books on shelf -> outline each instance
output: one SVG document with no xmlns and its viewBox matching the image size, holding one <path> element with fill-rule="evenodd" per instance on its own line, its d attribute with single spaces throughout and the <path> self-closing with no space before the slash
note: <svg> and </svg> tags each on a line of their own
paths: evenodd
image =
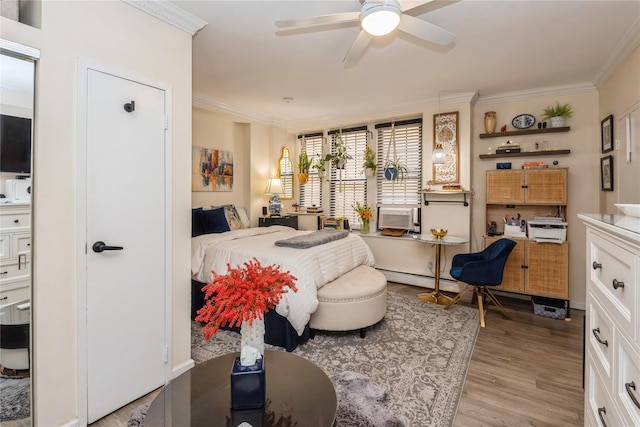
<svg viewBox="0 0 640 427">
<path fill-rule="evenodd" d="M 543 168 L 547 168 L 548 166 L 546 162 L 542 161 L 527 161 L 529 162 L 524 162 L 522 165 L 522 169 L 530 169 Z"/>
<path fill-rule="evenodd" d="M 461 192 L 463 191 L 463 187 L 459 184 L 444 184 L 442 187 L 442 191 L 453 192 Z"/>
</svg>

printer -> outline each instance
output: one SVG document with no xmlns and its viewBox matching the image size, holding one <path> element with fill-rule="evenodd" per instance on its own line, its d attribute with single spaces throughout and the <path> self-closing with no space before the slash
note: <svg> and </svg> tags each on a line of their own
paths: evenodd
<svg viewBox="0 0 640 427">
<path fill-rule="evenodd" d="M 536 217 L 528 222 L 528 237 L 538 242 L 548 242 L 562 244 L 566 239 L 567 227 L 568 223 L 563 221 L 563 218 L 553 217 Z"/>
</svg>

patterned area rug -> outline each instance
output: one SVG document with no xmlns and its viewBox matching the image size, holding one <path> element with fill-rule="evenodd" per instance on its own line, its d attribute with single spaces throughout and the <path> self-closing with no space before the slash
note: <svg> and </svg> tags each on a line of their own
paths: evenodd
<svg viewBox="0 0 640 427">
<path fill-rule="evenodd" d="M 469 307 L 458 306 L 446 311 L 440 306 L 424 303 L 416 297 L 390 292 L 388 296 L 388 311 L 384 320 L 367 330 L 366 339 L 361 339 L 358 332 L 319 332 L 314 339 L 297 348 L 294 353 L 304 357 L 321 367 L 330 377 L 345 371 L 353 371 L 367 376 L 374 383 L 388 392 L 387 410 L 398 417 L 407 426 L 452 426 L 454 421 L 468 366 L 479 329 L 477 310 Z M 240 350 L 239 334 L 227 331 L 220 331 L 208 341 L 203 340 L 198 323 L 192 321 L 192 357 L 197 364 L 220 355 Z M 283 350 L 267 345 L 270 349 Z"/>
<path fill-rule="evenodd" d="M 4 422 L 22 419 L 27 419 L 30 415 L 30 378 L 8 377 L 4 375 L 0 375 L 0 425 Z"/>
</svg>

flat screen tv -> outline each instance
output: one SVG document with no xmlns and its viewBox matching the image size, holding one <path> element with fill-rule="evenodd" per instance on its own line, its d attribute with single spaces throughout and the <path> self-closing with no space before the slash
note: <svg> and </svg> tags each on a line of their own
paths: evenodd
<svg viewBox="0 0 640 427">
<path fill-rule="evenodd" d="M 31 162 L 32 120 L 28 118 L 24 118 L 1 114 L 0 117 L 0 172 L 19 173 L 30 173 Z"/>
</svg>

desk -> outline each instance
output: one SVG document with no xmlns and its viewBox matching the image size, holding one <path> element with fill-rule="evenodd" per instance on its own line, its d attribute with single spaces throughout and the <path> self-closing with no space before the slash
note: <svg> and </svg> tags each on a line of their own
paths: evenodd
<svg viewBox="0 0 640 427">
<path fill-rule="evenodd" d="M 230 353 L 207 361 L 180 375 L 163 388 L 153 401 L 144 420 L 145 427 L 158 426 L 237 426 L 243 418 L 254 426 L 261 425 L 267 426 L 286 425 L 329 427 L 334 424 L 337 407 L 337 400 L 334 386 L 323 370 L 311 362 L 297 355 L 283 351 L 265 350 L 266 400 L 265 408 L 259 410 L 231 411 L 230 396 L 230 374 L 233 361 L 240 353 Z M 264 420 L 264 424 L 251 422 L 256 417 Z"/>
<path fill-rule="evenodd" d="M 442 305 L 447 305 L 453 299 L 439 292 L 440 272 L 441 248 L 444 245 L 454 245 L 465 244 L 469 242 L 465 238 L 447 235 L 442 238 L 437 238 L 431 234 L 421 234 L 413 236 L 418 242 L 429 243 L 435 245 L 436 264 L 435 265 L 435 288 L 433 292 L 429 293 L 422 293 L 418 295 L 421 300 L 427 302 Z"/>
</svg>

